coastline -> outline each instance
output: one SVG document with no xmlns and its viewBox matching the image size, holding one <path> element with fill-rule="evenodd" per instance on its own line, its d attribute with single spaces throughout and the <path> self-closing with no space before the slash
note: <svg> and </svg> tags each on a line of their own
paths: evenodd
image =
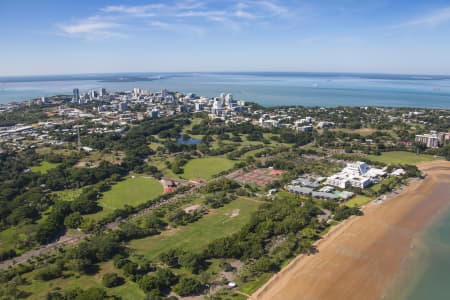
<svg viewBox="0 0 450 300">
<path fill-rule="evenodd" d="M 450 241 L 447 237 L 449 231 L 450 203 L 430 219 L 430 223 L 418 234 L 412 243 L 412 247 L 404 261 L 404 267 L 398 276 L 398 280 L 393 285 L 388 295 L 390 299 L 395 299 L 404 300 L 409 299 L 413 300 L 418 299 L 447 299 L 449 295 L 450 290 L 444 278 L 444 283 L 439 279 L 447 277 L 448 263 L 450 258 L 448 257 Z"/>
<path fill-rule="evenodd" d="M 352 217 L 334 228 L 315 244 L 319 252 L 311 256 L 300 255 L 281 271 L 275 275 L 249 298 L 253 300 L 278 299 L 388 299 L 398 284 L 404 278 L 417 235 L 426 230 L 442 209 L 449 206 L 450 200 L 447 196 L 450 191 L 450 162 L 439 161 L 418 164 L 419 168 L 428 175 L 425 179 L 411 183 L 399 194 L 380 204 L 372 202 L 363 207 L 364 217 Z"/>
</svg>

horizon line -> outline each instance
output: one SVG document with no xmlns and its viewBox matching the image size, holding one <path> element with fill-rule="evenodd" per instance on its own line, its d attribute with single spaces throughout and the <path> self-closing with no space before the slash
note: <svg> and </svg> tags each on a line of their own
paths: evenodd
<svg viewBox="0 0 450 300">
<path fill-rule="evenodd" d="M 450 77 L 450 74 L 426 73 L 406 73 L 384 72 L 364 72 L 342 71 L 284 71 L 280 70 L 272 71 L 254 71 L 250 70 L 244 71 L 238 71 L 229 70 L 225 71 L 132 71 L 110 72 L 101 72 L 71 73 L 37 74 L 6 75 L 0 75 L 0 78 L 13 78 L 36 77 L 64 76 L 107 75 L 118 75 L 122 74 L 126 75 L 139 74 L 234 74 L 263 73 L 282 74 L 280 73 L 289 74 L 338 74 L 361 75 L 386 75 L 409 76 L 423 76 L 446 77 Z"/>
</svg>

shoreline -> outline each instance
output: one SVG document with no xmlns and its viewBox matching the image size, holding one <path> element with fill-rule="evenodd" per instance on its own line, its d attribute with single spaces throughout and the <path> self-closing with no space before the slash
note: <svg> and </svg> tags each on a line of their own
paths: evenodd
<svg viewBox="0 0 450 300">
<path fill-rule="evenodd" d="M 399 193 L 379 204 L 372 201 L 363 207 L 364 216 L 360 217 L 353 216 L 335 227 L 316 243 L 318 253 L 311 255 L 301 255 L 297 257 L 259 289 L 249 299 L 253 300 L 278 299 L 386 299 L 388 291 L 392 290 L 403 276 L 403 271 L 408 261 L 405 257 L 411 253 L 414 241 L 419 233 L 427 229 L 442 209 L 450 204 L 450 200 L 445 197 L 450 192 L 448 183 L 450 176 L 450 163 L 442 160 L 418 164 L 419 168 L 427 174 L 425 179 L 411 183 Z M 423 201 L 428 199 L 436 201 Z"/>
<path fill-rule="evenodd" d="M 431 248 L 434 241 L 429 235 L 433 235 L 436 227 L 442 225 L 442 222 L 448 219 L 450 212 L 450 202 L 443 206 L 443 208 L 430 218 L 429 222 L 416 234 L 411 242 L 411 247 L 409 251 L 404 257 L 402 270 L 397 275 L 395 282 L 391 285 L 387 292 L 387 299 L 397 299 L 404 300 L 408 299 L 427 272 L 432 260 L 433 251 Z"/>
</svg>

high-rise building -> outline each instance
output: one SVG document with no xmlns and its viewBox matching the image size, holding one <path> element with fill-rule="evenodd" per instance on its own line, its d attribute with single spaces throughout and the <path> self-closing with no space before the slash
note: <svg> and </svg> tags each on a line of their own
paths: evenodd
<svg viewBox="0 0 450 300">
<path fill-rule="evenodd" d="M 195 110 L 198 111 L 203 111 L 204 109 L 204 104 L 200 102 L 196 103 L 195 104 Z"/>
<path fill-rule="evenodd" d="M 100 98 L 101 97 L 102 97 L 106 95 L 106 89 L 104 88 L 100 88 L 98 93 Z"/>
<path fill-rule="evenodd" d="M 139 88 L 133 88 L 133 95 L 136 96 L 140 96 L 142 94 L 142 90 Z"/>
<path fill-rule="evenodd" d="M 80 95 L 79 90 L 80 89 L 76 88 L 74 89 L 73 90 L 73 94 L 72 101 L 77 103 L 80 99 Z"/>
<path fill-rule="evenodd" d="M 428 134 L 416 135 L 415 140 L 418 143 L 422 143 L 426 145 L 426 147 L 431 148 L 438 148 L 439 146 L 440 141 L 438 135 L 435 133 L 432 133 Z"/>
<path fill-rule="evenodd" d="M 224 100 L 224 104 L 228 107 L 230 107 L 233 102 L 233 96 L 230 94 L 226 94 Z"/>
<path fill-rule="evenodd" d="M 120 102 L 118 105 L 118 109 L 121 113 L 122 112 L 126 111 L 128 107 L 126 102 Z"/>
<path fill-rule="evenodd" d="M 154 119 L 159 118 L 159 113 L 160 113 L 159 109 L 153 108 L 155 109 L 152 109 L 151 113 L 151 117 Z"/>
<path fill-rule="evenodd" d="M 93 100 L 97 98 L 97 93 L 93 88 L 91 91 L 90 89 L 89 96 L 90 100 Z"/>
<path fill-rule="evenodd" d="M 221 110 L 222 108 L 222 102 L 220 101 L 221 100 L 216 98 L 213 103 L 213 109 L 216 110 Z"/>
</svg>

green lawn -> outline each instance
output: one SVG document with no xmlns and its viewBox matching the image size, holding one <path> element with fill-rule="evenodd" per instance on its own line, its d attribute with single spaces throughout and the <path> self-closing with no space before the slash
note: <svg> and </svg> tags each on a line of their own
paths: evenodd
<svg viewBox="0 0 450 300">
<path fill-rule="evenodd" d="M 360 207 L 368 203 L 373 199 L 369 197 L 361 195 L 357 195 L 344 204 L 350 207 Z"/>
<path fill-rule="evenodd" d="M 269 280 L 275 274 L 268 273 L 264 273 L 259 276 L 247 282 L 238 281 L 238 289 L 243 292 L 250 295 L 255 292 Z"/>
<path fill-rule="evenodd" d="M 65 278 L 59 278 L 54 280 L 46 281 L 34 280 L 35 271 L 22 276 L 31 284 L 23 286 L 19 288 L 32 293 L 27 299 L 45 299 L 48 292 L 55 289 L 69 290 L 78 287 L 85 289 L 93 287 L 104 287 L 102 284 L 102 278 L 105 273 L 115 272 L 124 277 L 121 270 L 115 269 L 111 260 L 110 262 L 100 264 L 100 269 L 98 273 L 94 275 L 68 276 Z M 123 285 L 116 287 L 106 289 L 108 294 L 122 297 L 122 299 L 136 299 L 138 300 L 146 298 L 144 292 L 139 288 L 137 284 L 129 280 L 127 280 Z"/>
<path fill-rule="evenodd" d="M 34 235 L 37 230 L 37 226 L 34 224 L 21 224 L 11 227 L 0 232 L 0 251 L 15 249 L 19 253 L 24 251 L 19 249 L 18 250 L 17 245 L 26 243 L 30 236 Z"/>
<path fill-rule="evenodd" d="M 178 178 L 180 178 L 180 176 L 176 174 L 169 168 L 165 165 L 164 161 L 168 160 L 172 163 L 174 159 L 171 157 L 167 158 L 162 156 L 157 156 L 155 157 L 151 157 L 148 162 L 149 165 L 152 165 L 156 167 L 163 173 L 164 177 L 173 178 L 173 179 Z"/>
<path fill-rule="evenodd" d="M 52 193 L 57 197 L 58 200 L 65 201 L 72 201 L 79 197 L 81 194 L 83 190 L 83 188 L 78 188 L 80 189 L 68 189 L 61 191 L 56 191 Z"/>
<path fill-rule="evenodd" d="M 43 161 L 42 163 L 36 166 L 32 166 L 30 169 L 34 172 L 39 172 L 43 174 L 46 174 L 48 171 L 57 167 L 61 164 L 57 163 L 52 163 L 47 161 Z"/>
<path fill-rule="evenodd" d="M 96 220 L 101 219 L 116 209 L 125 207 L 125 205 L 136 206 L 152 199 L 155 199 L 163 193 L 163 188 L 159 181 L 153 178 L 141 176 L 137 176 L 133 179 L 131 176 L 117 183 L 108 191 L 104 193 L 103 197 L 99 200 L 99 204 L 104 210 L 89 216 Z"/>
<path fill-rule="evenodd" d="M 11 227 L 0 232 L 0 251 L 15 249 L 15 247 L 17 240 L 17 227 Z"/>
<path fill-rule="evenodd" d="M 192 118 L 191 120 L 191 124 L 184 126 L 184 130 L 189 131 L 193 129 L 191 128 L 195 125 L 199 125 L 203 120 L 202 118 L 199 118 L 195 117 L 197 118 Z"/>
<path fill-rule="evenodd" d="M 384 152 L 380 155 L 369 155 L 370 160 L 377 161 L 387 164 L 405 164 L 414 165 L 420 162 L 430 161 L 436 159 L 430 155 L 423 155 L 425 154 L 418 155 L 414 153 L 410 152 L 400 151 L 393 151 L 391 152 Z"/>
<path fill-rule="evenodd" d="M 240 230 L 249 220 L 251 216 L 257 209 L 260 204 L 259 202 L 243 199 L 237 199 L 221 208 L 212 210 L 198 221 L 188 225 L 164 232 L 159 235 L 131 241 L 130 246 L 139 254 L 145 255 L 148 259 L 153 259 L 166 250 L 179 248 L 185 250 L 197 252 L 200 251 L 212 241 L 216 239 L 228 236 Z M 236 213 L 239 212 L 237 216 L 232 216 L 232 212 Z"/>
<path fill-rule="evenodd" d="M 182 177 L 187 179 L 198 178 L 207 179 L 211 179 L 214 175 L 226 170 L 230 169 L 234 166 L 234 162 L 228 159 L 221 157 L 210 157 L 206 158 L 200 158 L 194 159 L 188 162 L 184 167 L 184 173 Z"/>
</svg>

